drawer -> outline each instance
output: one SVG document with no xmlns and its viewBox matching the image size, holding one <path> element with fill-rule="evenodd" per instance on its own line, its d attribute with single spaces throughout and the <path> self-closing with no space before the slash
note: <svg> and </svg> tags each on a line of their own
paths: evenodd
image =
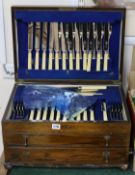
<svg viewBox="0 0 135 175">
<path fill-rule="evenodd" d="M 6 148 L 5 151 L 5 158 L 6 162 L 7 162 L 18 165 L 24 164 L 29 165 L 35 165 L 56 166 L 73 166 L 71 167 L 80 166 L 103 165 L 109 166 L 112 165 L 118 165 L 127 164 L 128 162 L 128 148 L 116 148 L 118 149 L 113 148 L 106 150 L 107 149 L 102 149 L 98 147 L 94 148 L 66 148 L 66 149 L 61 147 L 61 148 L 10 148 Z"/>
<path fill-rule="evenodd" d="M 107 135 L 96 135 L 92 134 L 90 135 L 83 133 L 85 134 L 77 135 L 54 135 L 32 135 L 14 134 L 6 135 L 4 138 L 4 144 L 8 146 L 27 146 L 25 147 L 32 146 L 44 146 L 48 147 L 52 146 L 60 147 L 58 146 L 77 147 L 94 147 L 97 145 L 99 145 L 101 147 L 123 147 L 123 146 L 128 147 L 129 145 L 129 138 L 125 137 L 127 136 L 116 135 L 118 136 L 111 135 L 105 134 Z"/>
<path fill-rule="evenodd" d="M 19 122 L 15 122 L 5 121 L 2 123 L 3 135 L 5 132 L 5 136 L 8 133 L 20 134 L 24 133 L 28 134 L 47 135 L 80 135 L 83 133 L 89 135 L 93 134 L 100 135 L 112 134 L 113 135 L 123 135 L 128 137 L 130 136 L 130 132 L 131 126 L 130 122 L 96 122 L 62 122 L 58 124 L 60 124 L 60 128 L 59 130 L 55 129 L 52 129 L 52 123 L 50 122 L 24 122 L 26 121 Z"/>
</svg>

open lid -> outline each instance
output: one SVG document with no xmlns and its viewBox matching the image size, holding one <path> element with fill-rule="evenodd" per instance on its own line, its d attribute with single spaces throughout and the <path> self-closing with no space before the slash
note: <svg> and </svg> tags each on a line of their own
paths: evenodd
<svg viewBox="0 0 135 175">
<path fill-rule="evenodd" d="M 128 87 L 131 91 L 131 89 L 135 89 L 135 45 L 133 48 L 132 60 L 131 65 L 131 69 L 129 73 L 129 87 Z"/>
<path fill-rule="evenodd" d="M 41 82 L 48 81 L 57 82 L 56 80 L 67 82 L 86 82 L 90 81 L 103 82 L 121 81 L 123 49 L 124 26 L 125 22 L 125 9 L 120 9 L 116 8 L 112 9 L 95 8 L 87 9 L 69 9 L 65 8 L 61 9 L 55 8 L 46 8 L 42 7 L 38 8 L 24 7 L 23 8 L 17 7 L 13 7 L 12 10 L 13 22 L 14 42 L 14 46 L 16 81 L 33 82 L 39 81 Z M 69 27 L 68 30 L 69 36 L 71 32 L 73 35 L 72 24 L 76 26 L 76 33 L 78 33 L 78 40 L 76 40 L 76 45 L 73 46 L 71 38 L 66 38 L 66 31 L 65 27 L 67 23 Z M 60 40 L 58 35 L 62 33 L 63 28 L 63 35 L 65 46 L 61 45 L 58 41 L 59 46 L 56 46 L 54 40 Z M 89 49 L 84 48 L 87 42 L 87 35 L 84 33 L 89 33 L 88 43 L 89 41 Z M 80 50 L 79 51 L 79 67 L 78 69 L 77 54 L 77 45 Z M 82 41 L 80 36 L 81 32 L 80 26 L 83 26 L 82 32 L 86 37 L 83 38 Z M 65 57 L 66 68 L 63 68 L 63 61 Z M 59 66 L 56 66 L 56 61 L 57 57 L 59 61 Z M 102 38 L 98 47 L 99 38 Z M 70 67 L 71 62 L 72 60 L 72 70 Z M 64 26 L 59 30 L 59 26 Z M 66 56 L 62 56 L 65 51 Z M 48 65 L 52 64 L 51 69 Z M 46 41 L 43 40 L 45 35 Z M 70 51 L 72 52 L 72 56 L 70 55 Z M 52 63 L 50 63 L 50 59 L 52 59 Z M 44 41 L 47 44 L 43 45 Z M 82 47 L 81 42 L 84 42 Z M 54 25 L 57 28 L 53 28 Z M 101 37 L 102 33 L 104 35 Z M 55 33 L 57 36 L 56 38 Z M 51 57 L 50 52 L 52 55 Z"/>
</svg>

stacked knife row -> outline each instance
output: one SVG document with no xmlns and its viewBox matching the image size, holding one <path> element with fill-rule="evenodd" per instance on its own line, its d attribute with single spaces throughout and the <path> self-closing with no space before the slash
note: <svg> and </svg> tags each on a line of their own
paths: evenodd
<svg viewBox="0 0 135 175">
<path fill-rule="evenodd" d="M 74 70 L 80 71 L 81 70 L 88 72 L 93 71 L 109 71 L 109 64 L 108 64 L 110 57 L 110 40 L 112 33 L 112 24 L 110 23 L 64 23 L 59 22 L 59 23 L 54 22 L 50 23 L 44 22 L 36 22 L 34 23 L 32 22 L 28 24 L 28 70 Z"/>
<path fill-rule="evenodd" d="M 68 117 L 63 115 L 56 107 L 51 107 L 49 106 L 44 108 L 38 109 L 26 109 L 23 104 L 23 102 L 15 102 L 11 116 L 11 118 L 9 119 L 16 120 L 28 120 L 33 122 L 34 121 L 49 121 L 53 122 L 53 121 L 57 122 L 62 121 L 60 122 L 71 121 L 112 121 L 119 121 L 123 120 L 123 116 L 122 105 L 119 103 L 108 104 L 104 101 L 101 101 L 97 108 L 96 104 L 92 106 L 82 110 L 77 113 L 69 118 Z M 98 108 L 98 113 L 96 112 L 97 110 Z"/>
</svg>

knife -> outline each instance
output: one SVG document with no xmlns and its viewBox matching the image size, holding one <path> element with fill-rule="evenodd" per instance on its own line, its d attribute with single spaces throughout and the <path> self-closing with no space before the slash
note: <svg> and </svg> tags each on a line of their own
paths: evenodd
<svg viewBox="0 0 135 175">
<path fill-rule="evenodd" d="M 105 101 L 103 101 L 101 105 L 103 106 L 101 106 L 103 113 L 103 121 L 108 121 L 107 110 L 107 105 Z"/>
<path fill-rule="evenodd" d="M 93 38 L 92 25 L 90 22 L 87 26 L 87 42 L 89 42 L 88 45 L 87 50 L 88 48 L 88 55 L 87 68 L 87 72 L 90 72 L 91 70 L 92 58 L 93 44 Z"/>
<path fill-rule="evenodd" d="M 80 70 L 80 46 L 79 35 L 79 31 L 78 31 L 76 23 L 75 24 L 75 44 L 76 58 L 76 70 Z"/>
<path fill-rule="evenodd" d="M 50 34 L 49 47 L 49 55 L 48 66 L 48 70 L 52 70 L 53 60 L 54 55 L 53 51 L 54 45 L 54 23 L 50 23 Z"/>
<path fill-rule="evenodd" d="M 93 31 L 93 59 L 96 59 L 96 48 L 97 34 L 97 25 L 94 23 L 92 23 Z"/>
<path fill-rule="evenodd" d="M 88 57 L 87 52 L 87 25 L 85 24 L 81 24 L 83 25 L 82 28 L 83 37 L 82 38 L 82 45 L 83 59 L 83 70 L 86 71 L 87 69 L 87 55 Z"/>
<path fill-rule="evenodd" d="M 97 40 L 96 45 L 97 55 L 96 70 L 96 71 L 100 71 L 101 70 L 101 66 L 102 52 L 102 43 L 104 35 L 104 28 L 103 24 L 98 24 L 98 29 Z"/>
<path fill-rule="evenodd" d="M 67 39 L 66 32 L 64 35 L 64 25 L 65 24 L 61 23 L 61 36 L 62 34 L 61 39 L 61 43 L 62 41 L 61 46 L 62 50 L 61 48 L 62 52 L 62 70 L 66 70 L 67 68 L 66 61 L 67 53 L 66 46 L 67 40 L 65 42 L 65 37 Z"/>
<path fill-rule="evenodd" d="M 72 25 L 70 22 L 69 26 L 68 31 L 69 29 L 69 36 L 68 40 L 69 38 L 68 42 L 68 46 L 69 58 L 69 70 L 73 70 L 73 30 L 72 32 L 73 28 L 72 30 Z"/>
<path fill-rule="evenodd" d="M 110 56 L 109 53 L 110 47 L 109 49 L 110 42 L 110 38 L 112 34 L 112 26 L 109 22 L 105 27 L 105 36 L 104 51 L 104 60 L 103 69 L 104 71 L 108 71 L 108 61 Z"/>
<path fill-rule="evenodd" d="M 72 49 L 73 55 L 73 59 L 75 59 L 75 23 L 70 24 L 72 25 Z"/>
<path fill-rule="evenodd" d="M 54 42 L 55 56 L 55 70 L 59 70 L 59 39 L 61 38 L 61 34 L 58 28 L 59 28 L 60 24 L 58 23 L 54 23 Z"/>
<path fill-rule="evenodd" d="M 32 57 L 33 43 L 33 23 L 32 22 L 28 24 L 28 70 L 31 70 L 32 68 Z"/>
<path fill-rule="evenodd" d="M 35 29 L 36 27 L 35 32 L 35 49 L 36 53 L 35 62 L 35 70 L 38 70 L 39 68 L 39 61 L 40 51 L 39 53 L 40 49 L 40 34 L 41 32 L 40 31 L 41 27 L 40 22 L 36 22 L 36 24 Z"/>
<path fill-rule="evenodd" d="M 45 21 L 43 24 L 42 37 L 42 70 L 45 70 L 46 68 L 46 56 L 47 42 L 47 24 Z"/>
</svg>

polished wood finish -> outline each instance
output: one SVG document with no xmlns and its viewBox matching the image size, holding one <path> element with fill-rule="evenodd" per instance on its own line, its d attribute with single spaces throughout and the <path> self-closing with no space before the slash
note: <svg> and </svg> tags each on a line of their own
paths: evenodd
<svg viewBox="0 0 135 175">
<path fill-rule="evenodd" d="M 16 32 L 15 12 L 17 9 L 38 10 L 36 9 L 44 10 L 44 7 L 12 7 L 13 36 L 14 43 L 15 75 L 15 79 L 17 83 L 15 86 L 7 107 L 5 114 L 2 121 L 3 138 L 4 142 L 5 164 L 8 169 L 14 165 L 17 166 L 21 165 L 22 166 L 45 166 L 54 167 L 58 166 L 63 167 L 92 167 L 90 166 L 110 167 L 112 166 L 124 168 L 128 166 L 129 145 L 130 133 L 130 122 L 126 108 L 125 102 L 122 94 L 121 94 L 127 117 L 128 121 L 113 122 L 105 121 L 97 122 L 66 122 L 58 123 L 62 126 L 60 130 L 52 130 L 52 122 L 37 122 L 23 121 L 9 120 L 8 117 L 10 109 L 16 88 L 20 85 L 18 83 L 29 84 L 31 81 L 33 85 L 37 83 L 43 84 L 47 83 L 48 84 L 88 84 L 86 85 L 95 84 L 110 84 L 112 85 L 121 84 L 120 80 L 112 80 L 108 81 L 104 80 L 102 81 L 98 80 L 85 80 L 85 76 L 83 80 L 39 80 L 23 80 L 18 79 L 18 64 Z M 124 31 L 123 29 L 121 46 L 122 51 L 119 57 L 123 58 L 124 35 Z M 113 8 L 109 9 L 97 8 L 93 8 L 93 11 L 98 10 L 114 10 Z M 56 10 L 62 10 L 60 9 L 68 10 L 70 8 L 53 8 Z M 121 10 L 125 17 L 125 9 L 114 9 L 117 10 Z M 120 73 L 122 75 L 122 64 L 121 63 Z M 123 21 L 122 26 L 124 30 L 125 21 Z M 45 8 L 48 10 L 52 10 L 52 8 Z M 71 10 L 78 10 L 74 8 L 70 9 Z M 122 63 L 122 59 L 119 61 Z M 121 75 L 119 76 L 121 79 Z M 78 9 L 81 10 L 85 9 Z M 121 92 L 121 86 L 120 89 Z"/>
<path fill-rule="evenodd" d="M 98 148 L 65 148 L 61 147 L 57 148 L 39 148 L 41 147 L 35 148 L 29 148 L 20 147 L 22 148 L 17 147 L 19 148 L 7 148 L 5 152 L 6 156 L 6 160 L 15 164 L 21 165 L 22 164 L 36 165 L 55 166 L 73 166 L 71 167 L 80 166 L 89 166 L 94 164 L 95 165 L 108 165 L 126 164 L 128 160 L 128 148 L 116 149 L 109 149 L 109 150 Z M 108 159 L 106 156 L 108 153 Z"/>
<path fill-rule="evenodd" d="M 61 135 L 36 135 L 26 134 L 28 135 L 22 134 L 7 134 L 4 138 L 4 142 L 6 146 L 25 146 L 26 140 L 27 138 L 27 145 L 30 146 L 44 146 L 48 147 L 53 146 L 57 147 L 61 146 L 70 147 L 74 146 L 75 147 L 81 146 L 86 147 L 96 147 L 94 146 L 98 144 L 98 146 L 103 147 L 106 145 L 104 144 L 108 144 L 109 147 L 119 147 L 119 146 L 123 147 L 123 145 L 128 147 L 129 143 L 129 138 L 125 138 L 126 134 L 124 137 L 123 135 L 113 136 L 107 134 L 102 136 L 96 135 L 95 134 L 87 136 L 81 136 L 83 137 L 76 135 L 78 136 L 72 135 L 68 136 L 63 134 Z M 79 138 L 81 137 L 81 139 Z M 107 140 L 108 138 L 108 142 Z"/>
<path fill-rule="evenodd" d="M 26 133 L 47 134 L 57 134 L 55 135 L 63 134 L 74 135 L 78 134 L 80 135 L 97 134 L 95 133 L 102 135 L 107 134 L 114 135 L 118 135 L 118 133 L 124 135 L 124 134 L 126 135 L 129 133 L 130 129 L 130 123 L 129 121 L 109 122 L 103 122 L 105 121 L 99 122 L 60 122 L 61 128 L 60 130 L 53 130 L 52 127 L 52 122 L 36 122 L 24 121 L 6 120 L 2 122 L 3 130 L 3 131 L 8 134 L 15 133 Z"/>
<path fill-rule="evenodd" d="M 16 121 L 4 120 L 2 124 L 3 130 L 4 135 L 3 135 L 5 151 L 6 165 L 24 165 L 51 166 L 51 167 L 58 166 L 76 167 L 80 166 L 84 167 L 95 166 L 123 166 L 128 165 L 128 159 L 130 136 L 130 122 L 96 122 L 98 123 L 90 122 L 68 122 L 58 123 L 62 126 L 60 130 L 52 130 L 52 122 L 40 122 L 20 121 Z"/>
</svg>

